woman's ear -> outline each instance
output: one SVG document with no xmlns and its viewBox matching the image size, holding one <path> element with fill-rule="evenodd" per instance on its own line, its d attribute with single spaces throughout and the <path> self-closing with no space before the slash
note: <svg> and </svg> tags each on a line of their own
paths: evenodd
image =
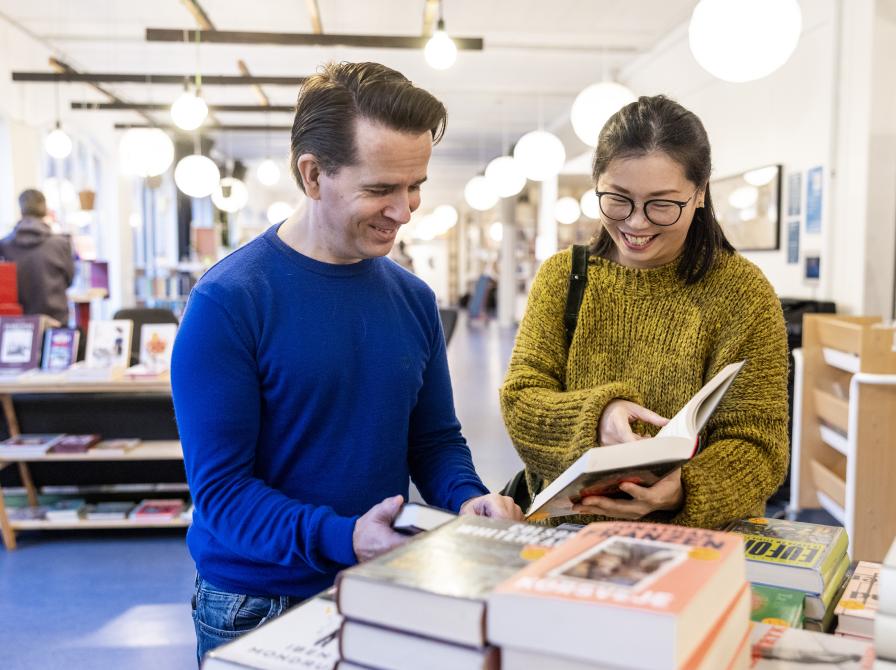
<svg viewBox="0 0 896 670">
<path fill-rule="evenodd" d="M 308 197 L 316 200 L 320 199 L 320 184 L 321 168 L 315 155 L 310 153 L 305 153 L 298 157 L 297 162 L 297 168 L 298 174 L 303 184 L 305 193 Z"/>
</svg>

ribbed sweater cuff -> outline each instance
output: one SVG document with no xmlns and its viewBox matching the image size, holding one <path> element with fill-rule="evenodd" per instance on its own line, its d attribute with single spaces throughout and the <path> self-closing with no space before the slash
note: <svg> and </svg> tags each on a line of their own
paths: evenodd
<svg viewBox="0 0 896 670">
<path fill-rule="evenodd" d="M 461 505 L 471 498 L 478 497 L 490 493 L 485 487 L 481 487 L 470 484 L 466 484 L 461 486 L 451 494 L 450 509 L 455 512 L 459 512 Z"/>
<path fill-rule="evenodd" d="M 320 551 L 323 556 L 337 564 L 348 566 L 358 563 L 353 547 L 353 533 L 358 516 L 344 517 L 333 514 L 322 524 L 320 532 Z"/>
<path fill-rule="evenodd" d="M 576 447 L 576 458 L 588 449 L 598 445 L 598 438 L 599 420 L 606 406 L 613 400 L 622 399 L 641 404 L 642 402 L 639 394 L 628 384 L 616 382 L 600 386 L 584 402 L 576 424 L 574 436 L 574 443 Z"/>
</svg>

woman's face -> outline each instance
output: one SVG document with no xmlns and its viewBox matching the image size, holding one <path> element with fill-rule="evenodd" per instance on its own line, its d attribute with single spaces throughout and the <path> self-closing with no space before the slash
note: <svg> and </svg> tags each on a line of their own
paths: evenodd
<svg viewBox="0 0 896 670">
<path fill-rule="evenodd" d="M 614 159 L 599 177 L 597 187 L 598 192 L 610 193 L 625 197 L 601 196 L 601 221 L 616 245 L 611 259 L 627 268 L 654 268 L 674 261 L 681 253 L 697 207 L 703 206 L 704 191 L 686 178 L 683 167 L 664 152 L 657 151 L 640 156 Z M 663 226 L 654 224 L 645 216 L 644 203 L 651 200 L 674 201 L 680 203 L 687 201 L 682 208 L 677 204 L 660 202 L 651 204 L 648 210 L 655 221 L 673 220 L 680 210 L 680 216 L 674 224 Z M 633 199 L 635 206 L 628 218 L 616 220 L 625 215 L 628 205 L 623 198 Z"/>
</svg>

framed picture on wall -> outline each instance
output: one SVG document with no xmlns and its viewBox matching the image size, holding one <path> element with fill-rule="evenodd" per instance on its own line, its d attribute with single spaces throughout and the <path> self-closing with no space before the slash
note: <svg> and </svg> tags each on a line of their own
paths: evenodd
<svg viewBox="0 0 896 670">
<path fill-rule="evenodd" d="M 711 181 L 711 193 L 716 214 L 726 236 L 736 249 L 744 251 L 775 250 L 779 248 L 780 241 L 781 189 L 781 165 L 768 165 L 725 178 Z"/>
</svg>

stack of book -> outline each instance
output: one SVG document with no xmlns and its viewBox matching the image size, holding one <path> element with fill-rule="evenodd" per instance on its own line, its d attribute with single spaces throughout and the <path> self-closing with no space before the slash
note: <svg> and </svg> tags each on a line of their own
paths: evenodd
<svg viewBox="0 0 896 670">
<path fill-rule="evenodd" d="M 66 436 L 63 434 L 21 434 L 7 438 L 0 443 L 0 459 L 23 459 L 40 457 L 44 455 Z"/>
<path fill-rule="evenodd" d="M 60 500 L 49 505 L 46 510 L 45 517 L 48 521 L 59 522 L 71 522 L 78 521 L 82 516 L 86 503 L 85 499 L 77 498 L 69 498 Z"/>
<path fill-rule="evenodd" d="M 837 623 L 835 634 L 846 637 L 854 637 L 870 642 L 873 637 L 875 616 L 878 610 L 879 596 L 879 577 L 881 564 L 861 561 L 853 566 L 848 584 L 835 608 Z"/>
<path fill-rule="evenodd" d="M 751 635 L 752 651 L 751 670 L 880 670 L 880 661 L 875 661 L 874 650 L 869 641 L 857 640 L 811 631 L 754 623 Z"/>
<path fill-rule="evenodd" d="M 804 628 L 826 632 L 831 630 L 836 604 L 845 585 L 849 560 L 847 554 L 848 538 L 844 529 L 840 527 L 758 517 L 733 522 L 726 530 L 743 535 L 745 556 L 747 560 L 747 578 L 752 583 L 774 588 L 795 590 L 804 593 Z"/>
<path fill-rule="evenodd" d="M 567 542 L 525 568 L 497 587 L 488 599 L 488 640 L 501 647 L 502 669 L 559 668 L 566 670 L 681 670 L 745 669 L 749 664 L 750 592 L 746 579 L 741 538 L 735 534 L 666 525 L 626 522 L 592 523 Z"/>
<path fill-rule="evenodd" d="M 372 560 L 343 571 L 337 579 L 337 600 L 339 611 L 345 619 L 340 630 L 340 652 L 345 663 L 384 670 L 425 669 L 432 670 L 497 669 L 500 664 L 498 650 L 488 642 L 485 614 L 487 595 L 498 585 L 522 567 L 573 536 L 573 531 L 476 516 L 460 516 L 431 531 L 417 535 L 406 544 Z"/>
<path fill-rule="evenodd" d="M 879 576 L 879 590 L 878 611 L 875 617 L 873 629 L 874 645 L 878 660 L 874 670 L 896 670 L 896 540 L 894 540 L 881 566 Z"/>
<path fill-rule="evenodd" d="M 143 499 L 129 514 L 130 519 L 140 522 L 153 522 L 173 520 L 179 517 L 184 511 L 186 506 L 184 501 L 180 499 Z"/>
</svg>

